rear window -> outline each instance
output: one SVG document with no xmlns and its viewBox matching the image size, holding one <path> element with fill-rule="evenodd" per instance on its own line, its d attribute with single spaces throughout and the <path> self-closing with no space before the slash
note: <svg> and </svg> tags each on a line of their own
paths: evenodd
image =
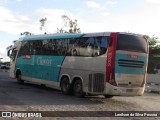
<svg viewBox="0 0 160 120">
<path fill-rule="evenodd" d="M 123 34 L 119 34 L 118 36 L 117 43 L 117 50 L 124 50 L 129 51 L 142 52 L 147 53 L 147 43 L 145 39 L 141 36 L 127 35 Z"/>
</svg>

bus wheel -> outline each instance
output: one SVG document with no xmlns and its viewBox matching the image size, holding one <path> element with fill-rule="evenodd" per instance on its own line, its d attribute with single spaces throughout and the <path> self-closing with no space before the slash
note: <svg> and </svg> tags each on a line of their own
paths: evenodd
<svg viewBox="0 0 160 120">
<path fill-rule="evenodd" d="M 24 82 L 21 78 L 21 73 L 19 71 L 17 74 L 17 82 L 21 84 L 25 83 Z"/>
<path fill-rule="evenodd" d="M 62 79 L 61 84 L 61 90 L 64 94 L 68 95 L 66 94 L 70 94 L 70 86 L 69 79 L 66 77 Z"/>
<path fill-rule="evenodd" d="M 78 54 L 77 55 L 77 50 L 73 50 L 73 56 L 77 56 Z"/>
<path fill-rule="evenodd" d="M 106 99 L 107 98 L 112 98 L 114 96 L 112 95 L 104 95 Z"/>
<path fill-rule="evenodd" d="M 99 56 L 98 55 L 97 51 L 94 56 L 95 57 Z"/>
<path fill-rule="evenodd" d="M 74 94 L 76 97 L 84 97 L 85 94 L 84 94 L 83 90 L 82 81 L 79 79 L 75 81 L 74 84 L 73 88 Z"/>
</svg>

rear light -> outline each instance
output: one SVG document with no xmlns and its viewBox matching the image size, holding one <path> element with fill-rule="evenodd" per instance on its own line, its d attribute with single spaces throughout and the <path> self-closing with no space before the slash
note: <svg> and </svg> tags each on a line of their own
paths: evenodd
<svg viewBox="0 0 160 120">
<path fill-rule="evenodd" d="M 115 79 L 115 71 L 113 70 L 110 74 L 110 78 L 108 82 L 112 85 L 117 86 Z"/>
</svg>

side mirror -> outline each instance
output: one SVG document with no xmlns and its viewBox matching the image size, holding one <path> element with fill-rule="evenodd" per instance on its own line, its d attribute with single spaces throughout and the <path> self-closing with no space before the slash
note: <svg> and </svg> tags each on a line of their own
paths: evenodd
<svg viewBox="0 0 160 120">
<path fill-rule="evenodd" d="M 12 49 L 8 50 L 7 55 L 9 58 L 11 55 L 11 50 Z"/>
</svg>

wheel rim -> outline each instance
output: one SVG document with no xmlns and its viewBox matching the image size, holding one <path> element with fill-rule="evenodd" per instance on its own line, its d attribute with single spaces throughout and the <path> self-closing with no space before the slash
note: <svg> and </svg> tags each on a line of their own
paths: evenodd
<svg viewBox="0 0 160 120">
<path fill-rule="evenodd" d="M 21 74 L 18 74 L 17 78 L 17 82 L 21 84 L 25 82 L 21 79 Z"/>
<path fill-rule="evenodd" d="M 82 85 L 81 81 L 76 81 L 74 85 L 74 95 L 78 97 L 82 97 L 83 96 Z"/>
<path fill-rule="evenodd" d="M 67 92 L 69 88 L 69 84 L 66 82 L 65 81 L 62 85 L 63 91 L 66 92 Z"/>
<path fill-rule="evenodd" d="M 18 74 L 17 80 L 20 81 L 21 81 L 21 74 Z"/>
<path fill-rule="evenodd" d="M 61 86 L 61 89 L 64 94 L 69 94 L 70 92 L 70 85 L 68 79 L 64 78 L 66 79 L 63 79 Z"/>
<path fill-rule="evenodd" d="M 74 57 L 75 56 L 77 55 L 77 51 L 75 49 L 73 52 Z"/>
<path fill-rule="evenodd" d="M 75 87 L 76 87 L 75 90 L 76 93 L 81 93 L 82 89 L 82 85 L 80 84 L 76 84 Z"/>
</svg>

